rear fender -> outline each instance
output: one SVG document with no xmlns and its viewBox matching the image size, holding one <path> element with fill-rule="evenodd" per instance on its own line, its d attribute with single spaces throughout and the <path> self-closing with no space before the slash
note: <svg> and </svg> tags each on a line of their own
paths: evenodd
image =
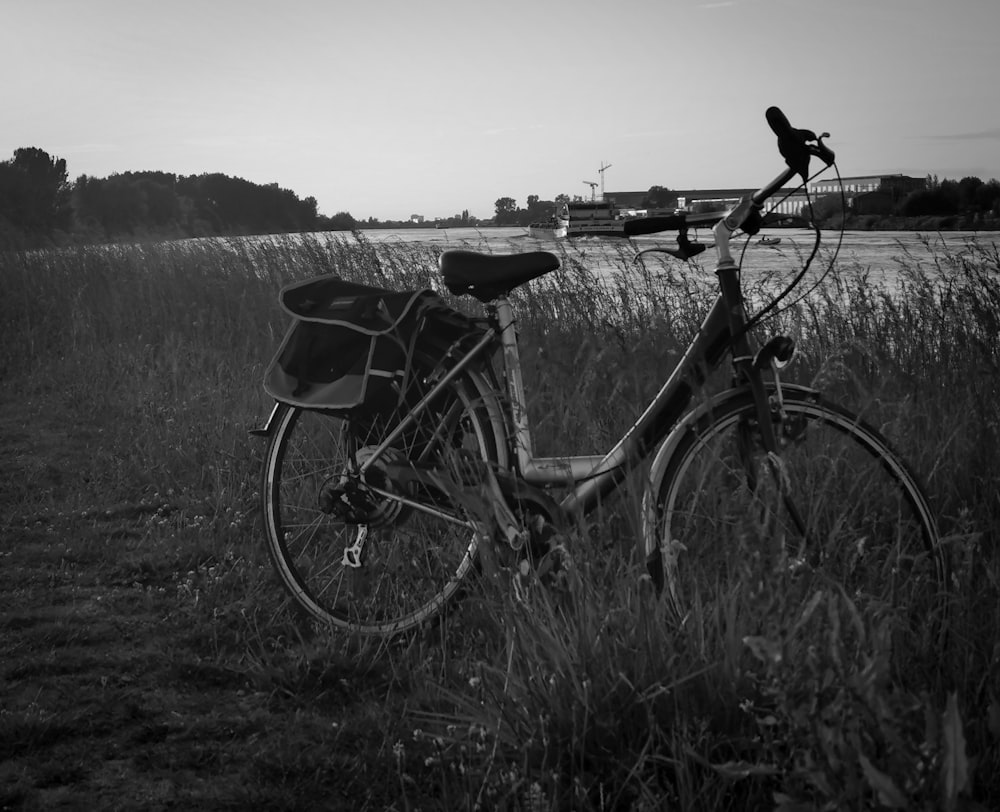
<svg viewBox="0 0 1000 812">
<path fill-rule="evenodd" d="M 280 405 L 278 402 L 275 402 L 272 408 L 269 416 L 264 426 L 248 430 L 248 433 L 252 436 L 265 438 L 270 436 L 273 424 Z"/>
</svg>

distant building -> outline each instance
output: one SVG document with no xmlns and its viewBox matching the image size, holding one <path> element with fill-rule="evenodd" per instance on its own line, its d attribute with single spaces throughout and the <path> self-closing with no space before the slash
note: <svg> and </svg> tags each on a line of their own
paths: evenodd
<svg viewBox="0 0 1000 812">
<path fill-rule="evenodd" d="M 926 179 L 907 176 L 900 174 L 886 175 L 860 176 L 838 178 L 825 178 L 812 184 L 811 189 L 818 196 L 843 194 L 851 211 L 856 214 L 866 214 L 885 215 L 893 213 L 899 203 L 912 192 L 926 189 Z"/>
<path fill-rule="evenodd" d="M 769 210 L 785 214 L 798 214 L 808 201 L 814 202 L 827 195 L 844 193 L 848 206 L 858 213 L 887 214 L 907 195 L 926 186 L 925 179 L 896 174 L 831 178 L 810 182 L 808 196 L 804 191 L 786 187 L 785 197 L 776 195 L 769 203 Z M 743 198 L 752 195 L 758 189 L 730 188 L 726 189 L 704 189 L 670 190 L 671 197 L 657 211 L 673 208 L 690 211 L 725 210 Z M 638 213 L 650 211 L 644 204 L 648 191 L 605 192 L 604 199 L 612 202 L 620 209 L 632 210 Z"/>
<path fill-rule="evenodd" d="M 915 191 L 924 189 L 926 185 L 926 178 L 915 178 L 899 174 L 892 175 L 880 175 L 845 177 L 839 179 L 829 177 L 810 183 L 810 191 L 815 194 L 821 194 L 840 193 L 842 188 L 845 194 L 851 195 L 878 191 L 893 194 L 901 198 Z"/>
<path fill-rule="evenodd" d="M 655 211 L 661 212 L 665 210 L 683 210 L 697 212 L 727 209 L 743 198 L 752 195 L 758 189 L 740 188 L 728 188 L 724 189 L 697 189 L 671 190 L 670 195 Z M 611 200 L 621 209 L 634 210 L 637 214 L 652 211 L 643 203 L 649 192 L 606 192 L 604 196 L 605 200 Z M 806 194 L 788 189 L 788 196 L 783 199 L 773 197 L 770 206 L 773 211 L 789 214 L 797 214 L 807 200 Z"/>
<path fill-rule="evenodd" d="M 424 215 L 418 214 L 411 214 L 409 220 L 412 223 L 424 223 L 425 219 Z"/>
</svg>

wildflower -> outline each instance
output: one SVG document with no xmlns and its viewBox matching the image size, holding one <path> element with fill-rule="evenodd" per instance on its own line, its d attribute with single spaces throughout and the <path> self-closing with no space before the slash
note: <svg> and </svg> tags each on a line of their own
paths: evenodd
<svg viewBox="0 0 1000 812">
<path fill-rule="evenodd" d="M 544 792 L 539 783 L 535 781 L 530 786 L 528 790 L 528 808 L 534 812 L 536 810 L 542 810 L 548 807 L 547 799 Z"/>
</svg>

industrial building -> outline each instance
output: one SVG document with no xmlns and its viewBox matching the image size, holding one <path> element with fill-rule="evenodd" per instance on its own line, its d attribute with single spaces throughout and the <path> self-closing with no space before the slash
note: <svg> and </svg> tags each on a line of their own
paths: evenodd
<svg viewBox="0 0 1000 812">
<path fill-rule="evenodd" d="M 912 192 L 926 188 L 926 180 L 898 174 L 886 174 L 822 179 L 810 182 L 808 196 L 800 189 L 788 188 L 786 197 L 775 196 L 768 204 L 769 210 L 785 214 L 798 214 L 810 199 L 813 203 L 826 196 L 844 194 L 848 209 L 859 214 L 890 214 L 898 203 Z M 757 189 L 699 189 L 671 190 L 666 207 L 676 209 L 691 211 L 719 210 L 728 208 L 742 198 L 753 194 Z M 648 191 L 611 191 L 604 194 L 605 201 L 612 201 L 617 208 L 638 212 L 649 211 L 644 202 L 648 196 Z M 658 212 L 664 209 L 662 202 Z"/>
</svg>

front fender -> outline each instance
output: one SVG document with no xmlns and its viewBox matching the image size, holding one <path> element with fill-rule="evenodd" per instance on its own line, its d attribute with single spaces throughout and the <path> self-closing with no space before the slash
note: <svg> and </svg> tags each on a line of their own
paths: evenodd
<svg viewBox="0 0 1000 812">
<path fill-rule="evenodd" d="M 660 489 L 667 465 L 682 439 L 688 432 L 694 430 L 714 411 L 723 411 L 731 401 L 750 396 L 749 387 L 730 388 L 710 398 L 701 403 L 676 424 L 657 451 L 651 464 L 642 499 L 641 531 L 648 562 L 658 552 L 658 541 L 655 537 L 656 533 L 656 508 L 655 499 Z M 781 383 L 782 392 L 786 394 L 794 392 L 801 398 L 818 396 L 819 392 L 812 388 L 795 384 Z M 774 392 L 773 383 L 766 386 L 769 395 Z"/>
</svg>

